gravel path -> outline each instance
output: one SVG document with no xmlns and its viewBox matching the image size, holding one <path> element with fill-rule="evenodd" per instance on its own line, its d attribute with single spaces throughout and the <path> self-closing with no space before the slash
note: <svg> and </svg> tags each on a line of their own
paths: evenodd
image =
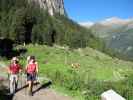
<svg viewBox="0 0 133 100">
<path fill-rule="evenodd" d="M 19 89 L 15 94 L 13 97 L 9 97 L 8 100 L 72 100 L 72 98 L 68 96 L 65 96 L 59 93 L 58 93 L 50 88 L 50 85 L 52 85 L 51 82 L 46 83 L 42 85 L 40 84 L 34 86 L 33 92 L 33 96 L 28 96 L 27 89 L 26 87 L 23 87 L 25 85 L 25 81 L 22 79 L 21 78 L 22 82 L 20 82 L 18 87 L 20 87 L 18 88 L 22 87 L 24 88 Z M 2 73 L 4 70 L 4 68 L 2 67 L 0 67 L 0 74 L 1 72 L 0 78 L 3 80 L 0 80 L 0 83 L 2 83 L 7 86 L 8 86 L 8 84 L 7 77 L 3 77 L 6 75 L 2 75 Z M 6 78 L 5 79 L 5 80 L 2 79 Z M 8 97 L 4 97 L 6 98 Z M 8 99 L 4 99 L 6 100 Z"/>
</svg>

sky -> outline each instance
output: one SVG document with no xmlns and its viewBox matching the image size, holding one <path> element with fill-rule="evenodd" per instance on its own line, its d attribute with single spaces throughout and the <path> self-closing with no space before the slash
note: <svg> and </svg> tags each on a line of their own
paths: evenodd
<svg viewBox="0 0 133 100">
<path fill-rule="evenodd" d="M 123 18 L 121 19 L 133 18 L 133 0 L 64 0 L 65 6 L 66 11 L 68 15 L 68 17 L 78 22 L 85 22 L 89 21 L 94 22 L 100 21 L 108 18 L 114 17 Z"/>
</svg>

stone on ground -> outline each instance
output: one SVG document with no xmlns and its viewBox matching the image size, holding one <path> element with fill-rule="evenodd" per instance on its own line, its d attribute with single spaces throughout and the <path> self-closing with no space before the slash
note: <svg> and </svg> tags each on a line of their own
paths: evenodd
<svg viewBox="0 0 133 100">
<path fill-rule="evenodd" d="M 107 91 L 103 93 L 102 92 L 101 99 L 102 100 L 126 100 L 126 99 L 119 95 L 119 94 L 112 90 L 109 90 Z"/>
</svg>

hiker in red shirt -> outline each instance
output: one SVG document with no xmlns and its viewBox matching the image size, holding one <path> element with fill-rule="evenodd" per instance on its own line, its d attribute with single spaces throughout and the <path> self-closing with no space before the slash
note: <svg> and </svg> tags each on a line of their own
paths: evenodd
<svg viewBox="0 0 133 100">
<path fill-rule="evenodd" d="M 10 75 L 10 93 L 12 94 L 16 91 L 18 83 L 18 81 L 19 73 L 22 71 L 21 67 L 19 63 L 19 59 L 17 57 L 13 57 L 11 60 L 11 63 L 8 68 L 8 72 Z M 15 84 L 15 90 L 14 89 L 13 84 Z M 15 83 L 14 82 L 15 80 Z"/>
<path fill-rule="evenodd" d="M 29 95 L 33 96 L 32 95 L 32 92 L 33 84 L 36 79 L 36 76 L 38 72 L 38 65 L 36 61 L 34 56 L 30 56 L 28 62 L 27 66 L 26 67 L 27 78 L 29 89 Z"/>
</svg>

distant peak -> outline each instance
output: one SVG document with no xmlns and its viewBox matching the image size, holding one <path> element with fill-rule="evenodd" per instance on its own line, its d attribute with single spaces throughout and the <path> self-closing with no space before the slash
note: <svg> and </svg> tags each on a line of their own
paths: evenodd
<svg viewBox="0 0 133 100">
<path fill-rule="evenodd" d="M 110 17 L 112 18 L 108 18 L 104 21 L 123 21 L 123 19 L 116 17 Z"/>
<path fill-rule="evenodd" d="M 133 25 L 133 18 L 124 19 L 117 17 L 112 17 L 108 18 L 104 20 L 96 22 L 89 21 L 83 22 L 79 22 L 80 25 L 88 28 L 94 25 L 102 25 L 106 26 L 119 25 L 126 25 L 130 24 L 130 26 Z"/>
<path fill-rule="evenodd" d="M 87 28 L 92 26 L 93 24 L 94 26 L 94 23 L 90 21 L 86 21 L 88 22 L 80 22 L 78 23 L 82 26 L 88 27 Z"/>
<path fill-rule="evenodd" d="M 110 17 L 112 18 L 108 18 L 102 21 L 100 21 L 101 24 L 106 25 L 120 24 L 124 25 L 125 24 L 129 23 L 129 22 L 133 21 L 132 17 L 131 19 L 123 19 L 116 17 Z"/>
</svg>

